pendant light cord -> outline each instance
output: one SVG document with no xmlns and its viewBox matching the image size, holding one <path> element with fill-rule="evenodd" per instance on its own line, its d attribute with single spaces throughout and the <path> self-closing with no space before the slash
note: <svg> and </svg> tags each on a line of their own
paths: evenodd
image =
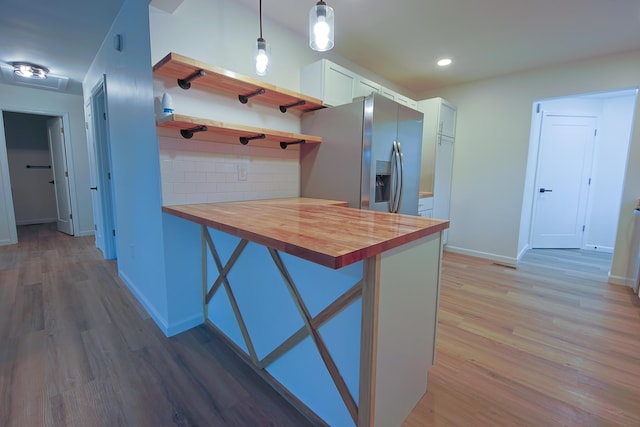
<svg viewBox="0 0 640 427">
<path fill-rule="evenodd" d="M 262 40 L 262 0 L 260 0 L 259 3 L 259 13 L 260 21 L 259 19 L 260 25 L 260 37 Z"/>
</svg>

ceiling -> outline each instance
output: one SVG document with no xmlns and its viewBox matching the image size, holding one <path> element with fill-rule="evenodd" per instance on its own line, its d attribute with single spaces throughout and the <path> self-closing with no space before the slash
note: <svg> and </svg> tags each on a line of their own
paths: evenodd
<svg viewBox="0 0 640 427">
<path fill-rule="evenodd" d="M 336 25 L 335 53 L 375 73 L 407 90 L 408 94 L 417 95 L 434 88 L 608 54 L 640 49 L 640 2 L 635 0 L 446 0 L 324 0 L 334 8 Z M 49 67 L 52 74 L 70 78 L 66 92 L 80 93 L 82 80 L 121 5 L 123 0 L 94 1 L 80 0 L 1 0 L 0 5 L 0 64 L 15 61 L 30 61 Z M 315 0 L 264 0 L 263 14 L 306 38 L 308 13 Z M 439 68 L 434 62 L 445 55 L 453 59 L 453 64 L 446 68 Z M 258 0 L 234 0 L 254 9 L 258 10 Z M 0 82 L 9 83 L 1 73 Z M 265 27 L 265 39 L 270 29 Z"/>
<path fill-rule="evenodd" d="M 48 0 L 0 0 L 0 65 L 5 71 L 7 63 L 21 61 L 30 62 L 47 67 L 53 75 L 69 78 L 63 92 L 82 94 L 82 81 L 92 62 L 124 0 L 105 0 L 101 1 L 71 0 L 52 1 Z M 11 73 L 1 73 L 0 83 L 11 83 Z M 44 89 L 61 90 L 57 88 L 45 86 Z"/>
</svg>

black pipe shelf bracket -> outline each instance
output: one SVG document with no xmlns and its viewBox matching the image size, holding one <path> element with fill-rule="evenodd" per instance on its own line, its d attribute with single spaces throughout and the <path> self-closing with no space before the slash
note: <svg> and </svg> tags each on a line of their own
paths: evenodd
<svg viewBox="0 0 640 427">
<path fill-rule="evenodd" d="M 246 145 L 250 142 L 248 141 L 259 139 L 265 139 L 267 135 L 263 134 L 258 134 L 258 135 L 250 137 L 240 137 L 240 142 L 242 145 Z"/>
<path fill-rule="evenodd" d="M 305 100 L 301 100 L 292 104 L 284 105 L 279 106 L 279 108 L 282 113 L 286 113 L 289 108 L 291 108 L 304 105 L 306 104 L 306 101 Z"/>
<path fill-rule="evenodd" d="M 306 143 L 306 140 L 302 139 L 301 140 L 290 142 L 280 142 L 280 146 L 282 149 L 286 149 L 289 145 L 304 144 Z"/>
<path fill-rule="evenodd" d="M 191 139 L 195 133 L 200 132 L 205 132 L 208 130 L 207 126 L 202 125 L 189 129 L 184 129 L 180 130 L 180 133 L 183 138 L 187 139 Z"/>
<path fill-rule="evenodd" d="M 27 164 L 26 167 L 26 168 L 41 169 L 51 169 L 51 165 L 31 165 Z"/>
<path fill-rule="evenodd" d="M 238 95 L 239 100 L 242 104 L 246 104 L 248 102 L 249 98 L 251 98 L 255 96 L 261 95 L 266 93 L 266 91 L 264 88 L 260 88 L 254 92 L 244 95 Z"/>
<path fill-rule="evenodd" d="M 195 72 L 189 76 L 184 79 L 177 79 L 177 83 L 182 89 L 186 90 L 191 88 L 191 82 L 196 79 L 205 76 L 205 71 L 201 69 Z"/>
</svg>

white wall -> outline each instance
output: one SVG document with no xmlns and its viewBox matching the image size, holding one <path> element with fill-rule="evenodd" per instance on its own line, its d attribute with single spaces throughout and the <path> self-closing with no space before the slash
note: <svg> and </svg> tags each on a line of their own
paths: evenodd
<svg viewBox="0 0 640 427">
<path fill-rule="evenodd" d="M 62 116 L 69 131 L 66 135 L 69 146 L 67 150 L 67 158 L 72 179 L 70 180 L 72 209 L 77 220 L 74 225 L 76 235 L 92 235 L 94 231 L 93 217 L 89 184 L 89 170 L 82 97 L 78 95 L 74 95 L 10 85 L 0 84 L 0 111 L 13 111 L 58 116 Z M 0 210 L 0 244 L 9 242 L 9 238 L 13 224 L 13 213 L 9 213 L 4 201 L 8 195 L 4 194 L 2 206 Z M 0 172 L 0 187 L 3 193 L 7 192 L 9 176 Z M 6 167 L 6 158 L 2 159 L 4 150 L 0 148 L 0 170 Z M 0 132 L 0 146 L 4 147 L 6 143 L 4 132 Z"/>
<path fill-rule="evenodd" d="M 557 67 L 551 67 L 442 89 L 423 94 L 421 98 L 442 96 L 458 107 L 456 143 L 452 185 L 451 212 L 452 225 L 449 235 L 449 249 L 515 263 L 517 257 L 525 183 L 532 113 L 531 108 L 535 100 L 577 94 L 621 89 L 640 86 L 640 51 L 610 56 Z M 620 214 L 610 280 L 622 283 L 633 276 L 633 261 L 629 257 L 634 207 L 640 194 L 640 126 L 634 126 L 620 206 Z M 633 121 L 638 124 L 638 112 L 636 108 Z"/>
<path fill-rule="evenodd" d="M 144 0 L 125 0 L 121 9 L 83 81 L 83 91 L 87 99 L 95 86 L 106 73 L 107 89 L 108 125 L 112 162 L 112 177 L 115 196 L 117 235 L 118 270 L 119 274 L 162 330 L 167 334 L 169 330 L 161 201 L 161 192 L 158 142 L 155 130 L 148 20 L 148 2 Z M 124 49 L 120 52 L 114 49 L 112 39 L 117 34 L 121 34 Z"/>
<path fill-rule="evenodd" d="M 587 248 L 612 252 L 614 248 L 618 223 L 620 203 L 622 192 L 633 119 L 636 95 L 603 100 L 598 128 L 592 173 L 592 182 L 587 217 L 587 225 L 584 238 L 584 244 Z"/>
</svg>

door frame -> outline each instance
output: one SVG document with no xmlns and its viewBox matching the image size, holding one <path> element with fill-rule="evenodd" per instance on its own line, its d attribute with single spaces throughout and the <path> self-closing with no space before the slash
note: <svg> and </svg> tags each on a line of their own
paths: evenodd
<svg viewBox="0 0 640 427">
<path fill-rule="evenodd" d="M 75 178 L 74 165 L 71 147 L 71 140 L 69 119 L 69 115 L 68 111 L 60 111 L 35 109 L 14 107 L 4 104 L 0 104 L 0 174 L 4 183 L 4 202 L 9 224 L 9 242 L 0 242 L 0 244 L 13 244 L 18 243 L 17 230 L 9 170 L 3 112 L 9 112 L 58 117 L 62 118 L 63 127 L 70 132 L 68 134 L 68 142 L 65 146 L 64 154 L 67 165 L 67 170 L 69 174 L 68 189 L 70 196 L 71 214 L 77 218 L 77 198 Z M 76 234 L 76 221 L 74 221 L 72 227 L 72 232 L 75 237 Z"/>
<path fill-rule="evenodd" d="M 542 141 L 543 129 L 545 125 L 545 117 L 549 116 L 576 117 L 593 119 L 597 122 L 598 118 L 592 115 L 582 114 L 554 113 L 556 112 L 542 110 L 541 114 L 540 131 L 538 135 L 538 142 L 536 156 L 536 164 L 533 185 L 533 194 L 531 223 L 529 234 L 528 247 L 531 248 L 533 247 L 532 243 L 534 238 L 535 225 L 538 203 L 538 192 L 535 190 L 540 187 L 538 182 L 539 178 L 541 164 L 540 159 L 540 152 L 542 148 Z M 591 176 L 593 172 L 593 167 L 595 143 L 595 135 L 586 149 L 587 153 L 584 163 L 587 168 L 586 174 Z M 585 192 L 586 198 L 582 204 L 582 211 L 580 214 L 584 226 L 589 226 L 586 224 L 589 202 L 592 196 L 591 191 L 591 186 L 587 185 Z M 584 243 L 584 229 L 580 239 L 580 244 L 579 249 L 583 249 Z"/>
<path fill-rule="evenodd" d="M 94 208 L 94 221 L 96 228 L 100 227 L 103 238 L 102 252 L 105 259 L 117 259 L 117 233 L 116 206 L 110 142 L 107 85 L 106 74 L 94 85 L 88 100 L 91 106 L 91 113 L 92 123 L 87 127 L 92 131 L 87 140 L 88 144 L 93 144 L 93 148 L 89 148 L 89 152 L 93 152 L 95 157 L 89 163 L 91 169 L 90 174 L 95 177 L 98 194 L 97 200 L 99 204 L 98 209 Z M 109 183 L 102 172 L 106 170 L 109 171 L 111 178 Z M 100 120 L 98 112 L 102 110 L 105 114 L 104 120 Z M 100 191 L 106 188 L 110 191 Z"/>
</svg>

